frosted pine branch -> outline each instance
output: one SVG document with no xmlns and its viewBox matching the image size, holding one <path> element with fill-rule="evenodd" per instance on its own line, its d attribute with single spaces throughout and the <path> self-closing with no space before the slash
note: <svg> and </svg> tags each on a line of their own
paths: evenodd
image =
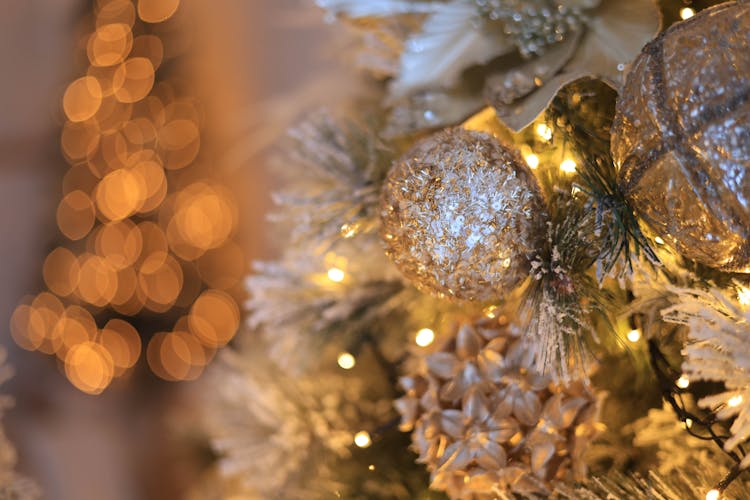
<svg viewBox="0 0 750 500">
<path fill-rule="evenodd" d="M 290 131 L 289 135 L 293 141 L 289 152 L 284 159 L 290 182 L 284 190 L 274 194 L 274 202 L 282 207 L 281 212 L 273 215 L 271 219 L 288 221 L 291 225 L 291 244 L 325 252 L 338 238 L 349 238 L 357 234 L 373 232 L 378 226 L 378 205 L 380 186 L 390 164 L 391 157 L 385 145 L 381 143 L 374 131 L 355 123 L 335 119 L 324 112 L 320 112 Z"/>
<path fill-rule="evenodd" d="M 682 367 L 684 373 L 691 380 L 701 380 L 723 382 L 726 391 L 699 400 L 699 406 L 715 411 L 719 420 L 735 419 L 730 429 L 732 437 L 726 441 L 724 448 L 729 452 L 734 450 L 750 436 L 750 313 L 729 295 L 729 291 L 713 288 L 707 291 L 696 289 L 673 289 L 674 293 L 678 296 L 677 303 L 661 312 L 666 321 L 689 326 L 689 340 L 684 349 L 685 360 Z M 750 463 L 750 458 L 746 457 L 742 460 L 741 467 L 746 468 Z"/>
</svg>

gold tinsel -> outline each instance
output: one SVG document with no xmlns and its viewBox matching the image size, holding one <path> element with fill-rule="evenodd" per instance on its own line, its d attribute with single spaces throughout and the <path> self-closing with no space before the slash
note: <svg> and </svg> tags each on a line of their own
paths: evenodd
<svg viewBox="0 0 750 500">
<path fill-rule="evenodd" d="M 458 324 L 446 345 L 439 351 L 412 360 L 410 375 L 400 381 L 407 394 L 395 403 L 402 416 L 401 430 L 412 431 L 413 448 L 431 473 L 431 487 L 447 492 L 453 499 L 487 499 L 514 495 L 547 495 L 557 480 L 579 480 L 585 477 L 587 468 L 582 456 L 599 428 L 598 420 L 600 400 L 582 381 L 560 386 L 534 370 L 533 354 L 519 337 L 519 333 L 501 317 L 497 319 L 484 318 Z"/>
</svg>

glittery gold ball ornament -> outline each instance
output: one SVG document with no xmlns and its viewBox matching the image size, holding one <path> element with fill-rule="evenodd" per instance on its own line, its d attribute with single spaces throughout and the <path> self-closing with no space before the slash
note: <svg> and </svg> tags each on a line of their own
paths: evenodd
<svg viewBox="0 0 750 500">
<path fill-rule="evenodd" d="M 728 2 L 703 11 L 686 21 L 675 25 L 645 47 L 633 66 L 619 100 L 612 135 L 613 156 L 619 168 L 619 184 L 641 219 L 685 257 L 705 265 L 729 271 L 750 272 L 750 85 L 747 77 L 750 69 L 750 3 Z"/>
<path fill-rule="evenodd" d="M 420 289 L 439 296 L 467 300 L 487 300 L 499 297 L 519 284 L 528 274 L 529 258 L 544 240 L 546 221 L 543 199 L 535 177 L 517 153 L 501 144 L 489 134 L 453 127 L 421 141 L 393 165 L 386 180 L 381 197 L 382 234 L 388 255 L 402 273 Z"/>
<path fill-rule="evenodd" d="M 535 371 L 533 354 L 520 338 L 520 333 L 508 325 L 502 316 L 497 319 L 484 318 L 457 324 L 441 349 L 426 355 L 417 355 L 407 363 L 408 375 L 400 380 L 406 395 L 394 403 L 402 417 L 401 430 L 412 431 L 413 447 L 431 474 L 431 487 L 445 491 L 452 499 L 491 499 L 518 496 L 535 498 L 548 495 L 555 482 L 585 479 L 587 468 L 583 456 L 589 444 L 599 432 L 600 400 L 588 386 L 580 382 L 561 385 Z"/>
</svg>

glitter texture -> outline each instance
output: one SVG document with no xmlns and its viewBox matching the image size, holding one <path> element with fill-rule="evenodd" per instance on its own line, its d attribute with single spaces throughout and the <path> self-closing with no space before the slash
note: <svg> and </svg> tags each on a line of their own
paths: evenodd
<svg viewBox="0 0 750 500">
<path fill-rule="evenodd" d="M 566 5 L 571 2 L 557 2 L 550 0 L 475 0 L 482 15 L 491 23 L 500 23 L 504 33 L 512 39 L 523 57 L 529 57 L 543 54 L 549 46 L 562 42 L 569 34 L 583 30 L 586 21 L 585 14 L 587 9 L 594 8 L 599 4 L 599 0 L 586 0 Z"/>
<path fill-rule="evenodd" d="M 439 133 L 420 142 L 394 165 L 388 175 L 381 197 L 382 236 L 386 246 L 386 252 L 401 272 L 421 290 L 441 296 L 466 300 L 487 300 L 499 297 L 516 287 L 528 274 L 529 257 L 543 241 L 547 218 L 541 193 L 535 178 L 518 154 L 502 145 L 489 134 L 454 128 Z"/>
<path fill-rule="evenodd" d="M 750 4 L 729 2 L 704 11 L 687 21 L 677 24 L 644 48 L 631 71 L 619 102 L 612 135 L 613 156 L 619 168 L 619 184 L 641 218 L 660 236 L 686 257 L 705 265 L 729 271 L 750 271 L 750 129 L 750 59 L 748 55 L 750 48 Z"/>
<path fill-rule="evenodd" d="M 583 455 L 598 432 L 600 400 L 591 389 L 579 381 L 560 386 L 534 370 L 533 354 L 504 316 L 493 319 L 485 318 L 457 323 L 442 349 L 410 360 L 408 375 L 399 381 L 407 394 L 394 404 L 402 416 L 401 431 L 411 431 L 415 451 L 431 473 L 431 488 L 443 490 L 454 499 L 537 498 L 545 497 L 556 480 L 584 479 L 587 470 Z"/>
</svg>

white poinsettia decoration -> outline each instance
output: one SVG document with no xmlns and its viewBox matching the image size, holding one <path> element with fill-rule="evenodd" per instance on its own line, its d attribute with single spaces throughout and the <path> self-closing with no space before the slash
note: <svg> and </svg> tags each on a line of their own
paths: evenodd
<svg viewBox="0 0 750 500">
<path fill-rule="evenodd" d="M 600 78 L 614 86 L 619 85 L 625 67 L 660 29 L 660 14 L 653 0 L 317 0 L 318 4 L 332 13 L 346 17 L 368 32 L 367 43 L 371 53 L 361 59 L 365 65 L 392 78 L 389 89 L 395 127 L 404 129 L 437 126 L 459 121 L 478 109 L 487 99 L 496 108 L 501 119 L 513 129 L 519 130 L 533 121 L 546 107 L 561 87 L 574 80 L 588 76 Z M 396 63 L 387 61 L 388 56 L 397 59 Z"/>
</svg>

